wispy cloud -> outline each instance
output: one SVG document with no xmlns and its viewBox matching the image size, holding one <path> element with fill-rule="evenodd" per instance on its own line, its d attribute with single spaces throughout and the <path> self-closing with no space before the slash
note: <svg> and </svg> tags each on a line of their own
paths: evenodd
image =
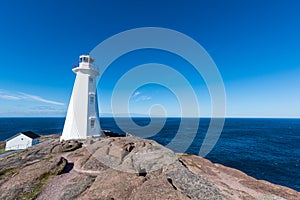
<svg viewBox="0 0 300 200">
<path fill-rule="evenodd" d="M 137 91 L 132 95 L 132 99 L 136 102 L 143 101 L 151 100 L 152 99 L 151 96 L 144 95 L 143 96 L 141 92 Z"/>
<path fill-rule="evenodd" d="M 22 100 L 27 99 L 41 102 L 54 105 L 64 105 L 64 103 L 59 102 L 46 99 L 39 96 L 34 95 L 21 92 L 16 93 L 8 91 L 1 89 L 0 90 L 0 99 L 11 100 Z"/>
<path fill-rule="evenodd" d="M 143 95 L 141 96 L 138 97 L 138 99 L 137 97 L 135 101 L 137 102 L 140 101 L 145 101 L 153 99 L 149 96 Z"/>
<path fill-rule="evenodd" d="M 24 99 L 28 99 L 35 100 L 41 102 L 48 103 L 46 104 L 60 105 L 64 105 L 64 103 L 59 102 L 45 99 L 41 97 L 29 94 L 23 93 L 18 93 L 21 94 Z"/>
<path fill-rule="evenodd" d="M 141 92 L 137 91 L 132 95 L 133 98 L 141 94 Z"/>
<path fill-rule="evenodd" d="M 7 91 L 2 89 L 0 89 L 0 99 L 11 100 L 20 100 L 23 98 L 21 97 L 20 96 Z"/>
<path fill-rule="evenodd" d="M 18 100 L 23 99 L 21 97 L 17 96 L 2 94 L 0 94 L 0 98 L 2 99 L 11 100 Z"/>
</svg>

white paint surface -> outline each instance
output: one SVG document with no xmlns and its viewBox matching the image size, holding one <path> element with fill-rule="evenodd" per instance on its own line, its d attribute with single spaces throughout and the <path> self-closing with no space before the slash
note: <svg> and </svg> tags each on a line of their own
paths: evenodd
<svg viewBox="0 0 300 200">
<path fill-rule="evenodd" d="M 5 149 L 6 151 L 11 150 L 25 149 L 39 143 L 39 138 L 33 139 L 21 133 L 20 134 L 13 137 L 6 142 L 6 146 Z"/>
<path fill-rule="evenodd" d="M 79 66 L 73 69 L 73 72 L 76 73 L 76 79 L 74 85 L 73 90 L 68 109 L 64 127 L 62 135 L 60 140 L 81 139 L 85 139 L 90 136 L 100 136 L 100 126 L 98 113 L 96 90 L 96 78 L 100 73 L 94 70 L 93 59 L 88 55 L 81 55 L 80 58 L 80 62 Z M 92 119 L 94 121 L 94 125 L 95 126 L 91 127 L 91 123 Z M 92 102 L 90 99 L 91 97 L 94 98 Z"/>
</svg>

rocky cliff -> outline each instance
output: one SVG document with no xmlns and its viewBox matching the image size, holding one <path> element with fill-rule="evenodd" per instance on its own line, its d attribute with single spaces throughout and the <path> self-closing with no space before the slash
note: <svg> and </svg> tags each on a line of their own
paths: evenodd
<svg viewBox="0 0 300 200">
<path fill-rule="evenodd" d="M 11 154 L 0 158 L 0 199 L 93 199 L 296 199 L 300 199 L 300 193 L 289 188 L 254 179 L 239 171 L 218 164 L 214 164 L 207 160 L 193 155 L 179 155 L 153 141 L 129 136 L 127 137 L 116 137 L 94 138 L 84 141 L 73 141 L 61 142 L 57 139 L 51 139 L 29 149 Z"/>
</svg>

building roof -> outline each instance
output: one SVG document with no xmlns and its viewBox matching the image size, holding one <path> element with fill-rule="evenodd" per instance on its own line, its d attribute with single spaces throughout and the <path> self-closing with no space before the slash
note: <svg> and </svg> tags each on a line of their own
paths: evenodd
<svg viewBox="0 0 300 200">
<path fill-rule="evenodd" d="M 14 135 L 4 141 L 12 140 L 11 139 L 16 137 L 20 135 L 21 134 L 25 135 L 32 139 L 39 138 L 40 136 L 38 134 L 34 133 L 31 131 L 27 131 L 23 132 L 19 132 L 18 134 Z"/>
<path fill-rule="evenodd" d="M 19 132 L 33 139 L 40 137 L 39 135 L 34 133 L 31 131 L 28 131 L 24 132 Z"/>
</svg>

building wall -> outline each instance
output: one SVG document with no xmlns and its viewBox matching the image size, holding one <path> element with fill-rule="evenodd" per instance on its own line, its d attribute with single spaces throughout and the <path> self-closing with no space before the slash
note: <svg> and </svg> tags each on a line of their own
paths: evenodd
<svg viewBox="0 0 300 200">
<path fill-rule="evenodd" d="M 81 139 L 85 139 L 89 136 L 93 136 L 95 135 L 100 136 L 100 128 L 98 112 L 98 107 L 96 108 L 97 103 L 96 90 L 96 77 L 100 74 L 92 68 L 92 64 L 83 62 L 81 62 L 78 67 L 77 67 L 72 70 L 76 73 L 76 77 L 68 109 L 63 131 L 60 140 Z"/>
<path fill-rule="evenodd" d="M 85 139 L 87 135 L 86 136 L 88 121 L 87 117 L 88 97 L 88 75 L 85 74 L 81 72 L 78 72 L 75 81 L 69 106 L 61 139 L 65 140 L 72 139 Z"/>
<path fill-rule="evenodd" d="M 11 139 L 6 142 L 6 146 L 5 150 L 10 150 L 25 149 L 32 146 L 32 139 L 26 136 L 26 135 L 21 134 Z"/>
<path fill-rule="evenodd" d="M 40 138 L 36 138 L 32 140 L 32 146 L 37 145 L 35 144 L 39 144 L 40 140 Z"/>
<path fill-rule="evenodd" d="M 89 87 L 88 89 L 89 93 L 88 112 L 88 116 L 87 133 L 88 133 L 87 136 L 99 136 L 100 134 L 100 129 L 99 114 L 97 101 L 96 84 L 96 76 L 90 76 L 91 79 L 92 77 L 93 82 L 90 82 L 89 80 Z M 92 103 L 91 101 L 91 96 L 93 99 Z M 94 121 L 93 123 L 93 127 L 92 125 L 92 121 Z"/>
</svg>

